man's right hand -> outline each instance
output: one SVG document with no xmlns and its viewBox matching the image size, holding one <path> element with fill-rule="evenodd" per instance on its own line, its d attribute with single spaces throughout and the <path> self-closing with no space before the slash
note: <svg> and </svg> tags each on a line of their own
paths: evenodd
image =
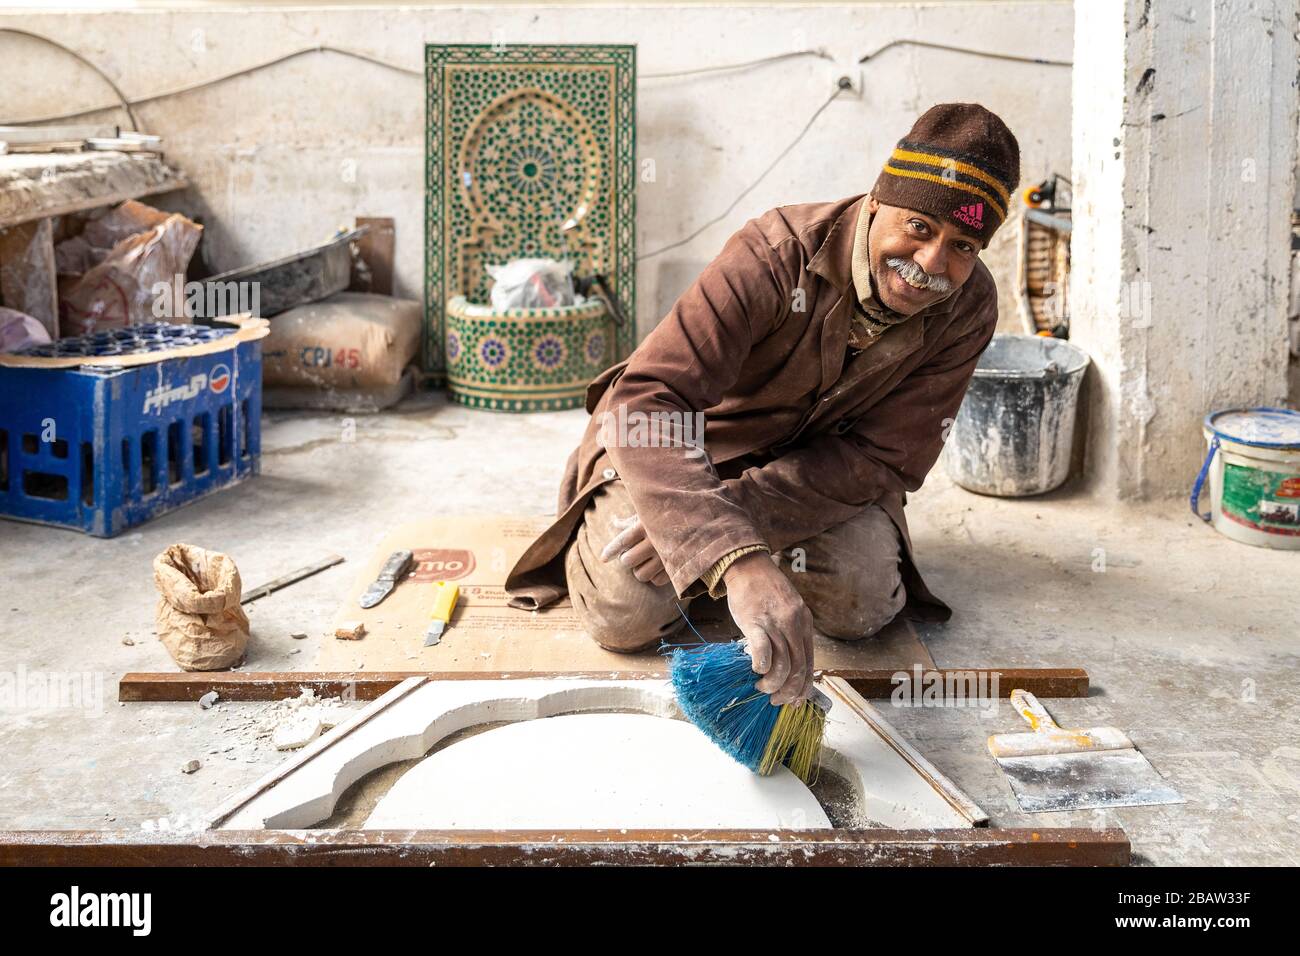
<svg viewBox="0 0 1300 956">
<path fill-rule="evenodd" d="M 813 663 L 813 622 L 811 613 L 794 587 L 766 553 L 755 552 L 740 557 L 724 573 L 728 604 L 732 616 L 747 641 L 754 672 L 765 676 L 756 685 L 758 690 L 770 694 L 773 706 L 808 698 L 812 691 Z"/>
</svg>

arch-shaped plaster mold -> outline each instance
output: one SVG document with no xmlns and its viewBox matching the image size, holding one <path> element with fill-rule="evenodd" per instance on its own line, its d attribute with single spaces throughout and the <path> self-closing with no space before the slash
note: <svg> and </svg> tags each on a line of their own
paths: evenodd
<svg viewBox="0 0 1300 956">
<path fill-rule="evenodd" d="M 482 724 L 514 722 L 568 714 L 615 711 L 684 720 L 668 682 L 659 679 L 610 681 L 587 678 L 552 678 L 432 681 L 419 677 L 408 679 L 311 744 L 289 760 L 208 815 L 207 827 L 225 829 L 307 829 L 329 817 L 345 790 L 366 775 L 395 762 L 420 758 L 449 736 Z M 841 679 L 829 678 L 819 684 L 830 699 L 821 765 L 844 779 L 851 790 L 849 813 L 855 825 L 905 829 L 980 826 L 988 821 L 983 812 L 920 755 Z"/>
</svg>

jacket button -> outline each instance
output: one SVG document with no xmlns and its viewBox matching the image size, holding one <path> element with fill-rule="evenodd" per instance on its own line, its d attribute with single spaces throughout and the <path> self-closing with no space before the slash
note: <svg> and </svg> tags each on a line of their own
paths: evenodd
<svg viewBox="0 0 1300 956">
<path fill-rule="evenodd" d="M 606 468 L 602 473 L 602 477 L 606 480 L 610 480 L 614 479 L 617 475 L 615 469 L 611 468 Z"/>
</svg>

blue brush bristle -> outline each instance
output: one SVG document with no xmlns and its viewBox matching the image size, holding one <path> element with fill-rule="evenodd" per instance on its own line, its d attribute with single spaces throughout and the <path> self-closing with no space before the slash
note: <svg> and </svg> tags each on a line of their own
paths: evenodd
<svg viewBox="0 0 1300 956">
<path fill-rule="evenodd" d="M 753 672 L 750 658 L 738 641 L 674 647 L 671 657 L 671 678 L 680 706 L 690 720 L 713 739 L 724 751 L 752 771 L 758 772 L 759 765 L 781 711 L 780 707 L 771 705 L 769 695 L 755 688 L 760 676 Z"/>
</svg>

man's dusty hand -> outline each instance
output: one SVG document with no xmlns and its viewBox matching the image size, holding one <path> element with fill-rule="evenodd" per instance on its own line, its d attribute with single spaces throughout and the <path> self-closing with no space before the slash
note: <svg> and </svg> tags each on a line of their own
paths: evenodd
<svg viewBox="0 0 1300 956">
<path fill-rule="evenodd" d="M 724 578 L 731 615 L 747 640 L 754 672 L 765 676 L 757 683 L 758 690 L 771 694 L 771 704 L 778 705 L 808 698 L 812 691 L 813 665 L 813 622 L 811 613 L 796 590 L 767 554 L 756 552 L 740 557 L 725 571 Z"/>
<path fill-rule="evenodd" d="M 600 559 L 606 562 L 618 558 L 625 566 L 629 567 L 637 580 L 657 586 L 667 585 L 670 579 L 657 552 L 647 537 L 638 515 L 634 514 L 625 518 L 613 518 L 613 525 L 622 529 L 601 552 Z"/>
</svg>

